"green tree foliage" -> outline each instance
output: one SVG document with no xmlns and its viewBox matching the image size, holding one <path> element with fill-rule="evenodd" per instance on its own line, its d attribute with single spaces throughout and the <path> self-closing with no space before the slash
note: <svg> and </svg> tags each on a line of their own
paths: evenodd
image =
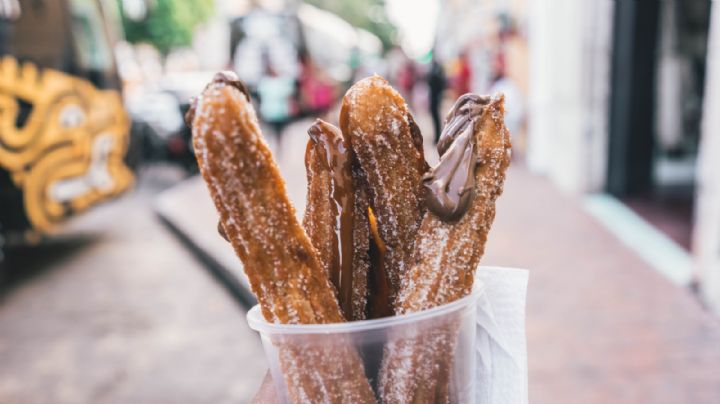
<svg viewBox="0 0 720 404">
<path fill-rule="evenodd" d="M 127 40 L 132 43 L 145 42 L 152 44 L 165 55 L 175 48 L 189 46 L 192 41 L 192 36 L 195 28 L 209 18 L 214 11 L 214 0 L 154 0 L 147 2 L 148 8 L 146 17 L 139 22 L 128 18 L 125 12 L 123 12 L 123 24 Z M 123 0 L 118 0 L 122 9 Z"/>
<path fill-rule="evenodd" d="M 307 3 L 334 13 L 340 16 L 354 26 L 368 30 L 378 36 L 382 42 L 385 49 L 389 49 L 396 41 L 396 28 L 390 23 L 386 13 L 383 0 L 346 0 L 342 1 L 334 0 L 304 0 Z"/>
</svg>

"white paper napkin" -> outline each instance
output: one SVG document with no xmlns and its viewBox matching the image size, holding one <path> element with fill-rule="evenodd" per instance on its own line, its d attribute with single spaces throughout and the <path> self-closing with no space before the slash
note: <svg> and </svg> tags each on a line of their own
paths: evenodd
<svg viewBox="0 0 720 404">
<path fill-rule="evenodd" d="M 475 287 L 484 290 L 478 302 L 476 348 L 477 373 L 476 396 L 476 404 L 528 404 L 528 384 L 527 351 L 525 328 L 525 310 L 527 286 L 529 274 L 527 270 L 510 268 L 490 267 L 481 267 L 477 270 Z"/>
</svg>

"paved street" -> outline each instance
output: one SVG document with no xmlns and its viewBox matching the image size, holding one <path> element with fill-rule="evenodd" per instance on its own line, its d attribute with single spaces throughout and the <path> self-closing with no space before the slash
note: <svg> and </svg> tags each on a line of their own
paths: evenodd
<svg viewBox="0 0 720 404">
<path fill-rule="evenodd" d="M 31 276 L 15 281 L 0 299 L 0 404 L 133 403 L 243 403 L 262 380 L 265 365 L 259 341 L 245 323 L 244 312 L 198 262 L 156 218 L 149 204 L 155 192 L 177 178 L 172 173 L 155 171 L 147 174 L 134 194 L 100 208 L 82 217 L 54 244 L 31 251 L 32 256 L 9 262 Z"/>
</svg>

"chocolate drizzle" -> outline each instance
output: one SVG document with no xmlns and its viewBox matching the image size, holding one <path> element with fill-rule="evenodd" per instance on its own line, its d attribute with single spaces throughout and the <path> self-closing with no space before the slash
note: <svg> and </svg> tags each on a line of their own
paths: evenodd
<svg viewBox="0 0 720 404">
<path fill-rule="evenodd" d="M 250 100 L 250 93 L 245 85 L 233 71 L 221 71 L 216 73 L 212 80 L 208 85 L 208 87 L 214 84 L 224 84 L 235 88 L 245 95 L 248 101 Z M 190 107 L 184 117 L 186 125 L 191 126 L 194 119 L 197 106 L 198 98 L 193 96 L 190 100 Z"/>
<path fill-rule="evenodd" d="M 218 221 L 217 228 L 218 233 L 225 241 L 230 242 L 229 238 L 228 238 L 226 233 L 222 225 L 221 221 Z"/>
<path fill-rule="evenodd" d="M 333 258 L 330 277 L 338 292 L 341 307 L 347 318 L 352 318 L 353 271 L 353 262 L 354 242 L 353 237 L 355 196 L 352 176 L 350 152 L 346 146 L 342 135 L 336 127 L 317 118 L 313 125 L 309 128 L 308 133 L 312 141 L 323 149 L 325 154 L 324 162 L 327 166 L 332 176 L 331 181 L 331 197 L 334 203 L 335 227 L 336 236 L 333 242 L 336 253 Z"/>
<path fill-rule="evenodd" d="M 490 97 L 484 97 L 473 94 L 466 94 L 459 98 L 447 116 L 440 140 L 437 147 L 440 155 L 440 162 L 423 176 L 423 183 L 426 193 L 426 203 L 429 210 L 445 221 L 455 221 L 462 217 L 471 204 L 474 193 L 475 179 L 475 169 L 478 163 L 474 136 L 478 119 L 490 101 Z"/>
<path fill-rule="evenodd" d="M 221 71 L 216 73 L 211 83 L 220 83 L 231 86 L 237 89 L 246 96 L 247 99 L 250 100 L 250 94 L 245 84 L 238 78 L 237 74 L 231 71 Z"/>
</svg>

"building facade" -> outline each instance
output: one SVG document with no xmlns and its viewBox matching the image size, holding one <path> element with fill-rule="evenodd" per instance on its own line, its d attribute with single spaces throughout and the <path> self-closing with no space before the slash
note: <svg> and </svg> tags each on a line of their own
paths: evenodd
<svg viewBox="0 0 720 404">
<path fill-rule="evenodd" d="M 720 3 L 716 0 L 711 13 L 711 30 L 708 47 L 707 70 L 701 144 L 698 165 L 698 192 L 693 244 L 693 248 L 703 296 L 705 300 L 716 312 L 720 313 L 720 112 Z"/>
<path fill-rule="evenodd" d="M 527 164 L 532 171 L 545 175 L 561 188 L 571 193 L 608 195 L 658 230 L 668 249 L 648 241 L 649 254 L 671 262 L 670 278 L 686 286 L 696 283 L 705 302 L 720 313 L 720 136 L 720 39 L 720 13 L 718 1 L 695 0 L 683 2 L 646 2 L 601 0 L 590 2 L 567 0 L 538 0 L 528 3 L 529 49 L 528 131 Z M 664 259 L 665 250 L 680 251 L 687 259 Z"/>
</svg>

